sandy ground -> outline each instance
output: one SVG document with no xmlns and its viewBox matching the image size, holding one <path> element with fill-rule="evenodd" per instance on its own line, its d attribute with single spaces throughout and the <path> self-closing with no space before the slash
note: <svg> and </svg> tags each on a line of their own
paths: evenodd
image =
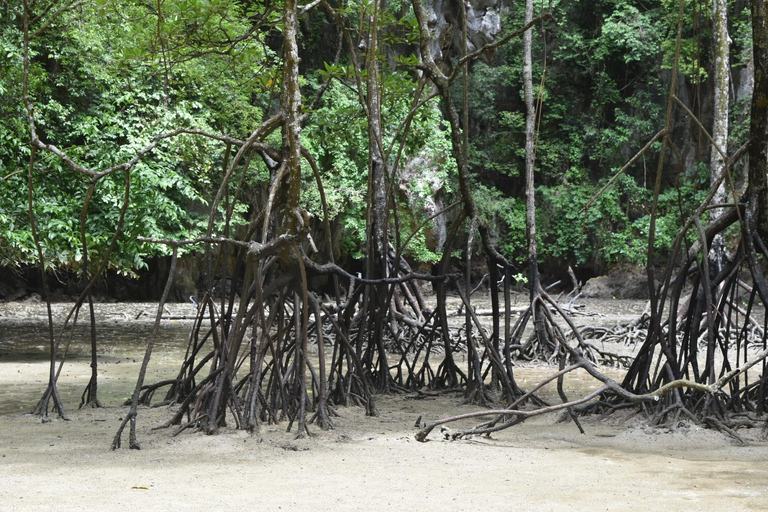
<svg viewBox="0 0 768 512">
<path fill-rule="evenodd" d="M 248 510 L 528 510 L 535 511 L 600 510 L 729 511 L 768 510 L 768 445 L 757 430 L 739 430 L 748 443 L 740 446 L 722 434 L 682 423 L 676 431 L 652 430 L 636 418 L 584 419 L 585 436 L 571 423 L 558 423 L 555 416 L 539 417 L 489 438 L 481 437 L 448 442 L 436 428 L 426 443 L 416 442 L 414 424 L 420 415 L 426 421 L 477 410 L 454 395 L 417 399 L 416 394 L 377 398 L 381 417 L 368 419 L 360 408 L 341 408 L 332 431 L 313 429 L 314 437 L 298 440 L 285 431 L 287 424 L 262 427 L 259 437 L 229 428 L 214 437 L 188 431 L 174 438 L 171 430 L 151 430 L 170 418 L 168 408 L 140 409 L 138 434 L 144 450 L 108 450 L 125 408 L 117 405 L 129 394 L 141 356 L 140 343 L 129 348 L 105 345 L 100 362 L 100 376 L 105 408 L 77 410 L 78 398 L 88 378 L 88 358 L 75 356 L 63 369 L 60 385 L 71 421 L 56 420 L 45 424 L 20 412 L 31 407 L 44 388 L 47 367 L 36 342 L 24 343 L 24 357 L 12 357 L 9 347 L 0 359 L 0 511 L 55 510 L 183 510 L 187 511 Z M 177 370 L 176 348 L 160 352 L 150 367 L 150 382 Z M 552 370 L 539 368 L 520 368 L 518 374 L 521 385 L 528 387 Z M 575 394 L 587 392 L 594 383 L 576 373 L 566 383 L 566 391 Z M 8 346 L 8 312 L 0 322 Z M 455 429 L 472 425 L 467 422 L 449 427 Z"/>
<path fill-rule="evenodd" d="M 318 431 L 312 438 L 297 440 L 281 426 L 263 426 L 260 437 L 229 429 L 214 437 L 188 432 L 173 438 L 168 430 L 150 430 L 169 417 L 166 409 L 142 409 L 138 430 L 143 449 L 110 451 L 109 446 L 124 409 L 119 407 L 73 411 L 69 422 L 58 420 L 45 424 L 28 416 L 9 414 L 0 416 L 0 463 L 3 469 L 0 490 L 0 510 L 207 510 L 244 510 L 257 507 L 263 510 L 658 510 L 765 510 L 768 490 L 768 445 L 757 440 L 759 433 L 741 432 L 752 440 L 747 446 L 737 446 L 720 434 L 692 426 L 672 432 L 654 431 L 632 421 L 586 420 L 586 435 L 580 435 L 573 424 L 557 423 L 553 417 L 539 418 L 488 438 L 448 441 L 436 430 L 425 444 L 414 440 L 414 423 L 421 414 L 428 422 L 450 411 L 455 413 L 475 410 L 455 397 L 420 400 L 398 397 L 379 400 L 380 418 L 366 418 L 359 408 L 341 409 L 334 431 Z"/>
</svg>

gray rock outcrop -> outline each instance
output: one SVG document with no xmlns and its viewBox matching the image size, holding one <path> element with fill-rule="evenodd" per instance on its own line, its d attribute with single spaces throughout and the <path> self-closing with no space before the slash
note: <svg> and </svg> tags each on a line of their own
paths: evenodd
<svg viewBox="0 0 768 512">
<path fill-rule="evenodd" d="M 450 0 L 427 0 L 424 5 L 428 13 L 428 26 L 436 35 L 431 48 L 435 62 L 441 61 L 446 62 L 462 54 L 461 27 L 461 10 L 457 2 Z M 467 15 L 467 51 L 472 52 L 489 43 L 493 42 L 501 30 L 501 16 L 506 10 L 503 0 L 468 0 L 465 4 Z"/>
<path fill-rule="evenodd" d="M 624 299 L 630 299 L 647 300 L 649 295 L 647 275 L 644 269 L 638 268 L 623 268 L 614 270 L 607 275 L 596 277 L 588 280 L 582 291 L 582 296 L 587 298 Z"/>
</svg>

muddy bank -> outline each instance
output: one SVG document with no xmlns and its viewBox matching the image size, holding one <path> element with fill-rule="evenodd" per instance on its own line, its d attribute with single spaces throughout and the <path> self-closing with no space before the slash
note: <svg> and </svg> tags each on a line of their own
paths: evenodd
<svg viewBox="0 0 768 512">
<path fill-rule="evenodd" d="M 217 437 L 185 432 L 175 437 L 170 429 L 154 430 L 173 414 L 167 407 L 139 409 L 138 434 L 143 450 L 108 450 L 126 408 L 119 406 L 132 391 L 156 306 L 152 304 L 98 304 L 100 351 L 99 363 L 100 397 L 106 408 L 77 410 L 80 395 L 90 375 L 87 330 L 82 326 L 76 330 L 59 384 L 71 421 L 56 420 L 45 424 L 22 413 L 32 407 L 45 387 L 48 368 L 44 305 L 0 304 L 0 458 L 5 472 L 0 490 L 0 510 L 124 510 L 128 507 L 146 510 L 228 510 L 257 507 L 268 510 L 416 510 L 634 510 L 763 510 L 768 494 L 768 446 L 757 430 L 738 430 L 748 445 L 739 446 L 722 434 L 681 422 L 674 430 L 650 429 L 637 417 L 585 418 L 583 436 L 572 423 L 558 422 L 558 416 L 539 417 L 492 436 L 449 441 L 436 429 L 425 444 L 414 440 L 416 420 L 431 421 L 449 415 L 475 411 L 477 407 L 463 404 L 461 395 L 426 396 L 415 394 L 377 397 L 381 417 L 369 418 L 360 407 L 338 408 L 332 432 L 310 427 L 315 436 L 295 441 L 293 432 L 286 432 L 287 423 L 262 426 L 258 436 L 226 427 Z M 192 313 L 190 304 L 171 304 L 161 331 L 161 338 L 149 368 L 148 383 L 176 375 L 182 357 L 190 322 L 179 318 Z M 578 323 L 613 325 L 642 312 L 643 302 L 606 301 L 599 313 L 595 302 L 588 302 L 583 313 L 574 317 Z M 530 387 L 555 370 L 545 367 L 521 364 L 514 372 L 521 386 Z M 571 373 L 564 388 L 571 397 L 583 396 L 598 384 L 583 372 Z M 56 304 L 53 313 L 60 321 L 69 304 Z M 546 399 L 557 400 L 554 386 L 541 391 Z M 448 428 L 470 427 L 472 420 Z"/>
<path fill-rule="evenodd" d="M 720 434 L 691 427 L 670 433 L 649 430 L 633 422 L 585 420 L 586 434 L 581 436 L 572 424 L 557 423 L 553 417 L 539 418 L 491 437 L 448 442 L 435 432 L 427 443 L 415 442 L 413 425 L 419 415 L 429 419 L 448 413 L 475 410 L 454 396 L 419 401 L 398 397 L 379 400 L 380 418 L 367 418 L 359 408 L 340 408 L 333 432 L 317 431 L 311 439 L 295 440 L 283 425 L 262 427 L 260 437 L 225 429 L 218 437 L 187 433 L 172 438 L 167 430 L 151 430 L 168 416 L 164 409 L 143 409 L 138 431 L 144 450 L 107 450 L 123 408 L 73 411 L 71 421 L 42 424 L 31 418 L 14 414 L 0 415 L 0 452 L 5 476 L 0 491 L 0 510 L 80 510 L 98 505 L 99 510 L 114 511 L 135 508 L 142 510 L 233 510 L 255 507 L 267 510 L 420 510 L 637 510 L 763 510 L 768 493 L 768 446 L 761 442 L 738 448 Z"/>
</svg>

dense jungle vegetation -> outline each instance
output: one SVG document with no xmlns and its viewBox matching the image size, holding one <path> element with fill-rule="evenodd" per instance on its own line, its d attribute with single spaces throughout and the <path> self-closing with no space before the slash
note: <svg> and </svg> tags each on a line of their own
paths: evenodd
<svg viewBox="0 0 768 512">
<path fill-rule="evenodd" d="M 278 3 L 167 1 L 160 2 L 94 2 L 48 13 L 45 4 L 28 6 L 46 27 L 30 42 L 28 93 L 34 104 L 38 135 L 87 167 L 105 169 L 129 159 L 159 134 L 176 130 L 198 130 L 243 139 L 276 109 L 282 62 Z M 550 8 L 555 21 L 538 26 L 533 43 L 533 78 L 542 107 L 537 121 L 536 186 L 540 258 L 549 272 L 562 271 L 569 265 L 599 273 L 621 263 L 645 264 L 658 142 L 584 213 L 587 202 L 662 125 L 676 35 L 677 2 L 592 1 L 535 3 L 536 12 Z M 298 37 L 302 94 L 307 100 L 302 138 L 323 179 L 337 258 L 350 263 L 364 256 L 368 152 L 367 119 L 357 95 L 350 54 L 329 11 L 319 6 L 303 15 Z M 470 64 L 468 80 L 468 158 L 477 205 L 503 255 L 523 269 L 527 251 L 524 210 L 525 126 L 520 39 L 515 39 Z M 227 142 L 186 134 L 164 140 L 132 168 L 130 204 L 109 267 L 133 276 L 159 255 L 170 255 L 168 247 L 137 242 L 136 237 L 190 239 L 206 232 L 209 206 L 221 182 Z M 27 211 L 27 169 L 31 149 L 23 95 L 22 19 L 17 2 L 5 1 L 0 12 L 0 120 L 0 232 L 0 266 L 15 267 L 39 262 Z M 446 122 L 439 103 L 432 99 L 413 117 L 394 180 L 401 235 L 407 238 L 423 218 L 456 201 L 459 190 Z M 89 180 L 52 154 L 38 154 L 40 171 L 35 181 L 37 223 L 48 268 L 82 271 L 79 216 Z M 380 78 L 383 142 L 388 149 L 396 140 L 419 84 L 415 19 L 408 2 L 383 5 Z M 662 260 L 668 254 L 682 220 L 708 192 L 710 143 L 682 112 L 674 120 L 679 155 L 665 166 L 655 246 Z M 706 2 L 688 2 L 683 32 L 679 95 L 706 126 L 711 125 L 714 63 L 711 12 Z M 728 5 L 731 64 L 729 149 L 746 142 L 749 121 L 751 34 L 747 2 L 732 2 Z M 98 259 L 107 249 L 118 224 L 124 176 L 118 172 L 105 177 L 94 191 L 85 221 L 91 258 Z M 232 226 L 244 226 L 258 214 L 259 197 L 270 177 L 268 164 L 257 156 L 240 184 L 244 200 L 232 211 Z M 442 252 L 450 216 L 416 235 L 403 254 L 413 263 L 435 263 Z M 365 58 L 358 46 L 365 38 L 366 1 L 342 7 L 356 59 Z M 500 28 L 509 32 L 521 26 L 524 8 L 520 1 L 487 6 L 500 17 Z M 304 163 L 302 205 L 315 220 L 322 218 L 322 205 L 310 171 Z M 442 54 L 448 66 L 460 53 L 458 28 L 452 27 Z M 456 19 L 455 6 L 439 4 L 448 18 Z M 458 80 L 451 91 L 460 100 L 463 88 Z M 743 182 L 743 167 L 736 166 L 735 181 Z"/>
<path fill-rule="evenodd" d="M 657 423 L 686 418 L 731 432 L 736 412 L 758 422 L 767 403 L 764 263 L 768 233 L 768 29 L 765 2 L 584 0 L 563 2 L 429 1 L 394 2 L 163 0 L 153 1 L 3 0 L 0 20 L 2 116 L 0 127 L 0 266 L 38 269 L 44 299 L 52 297 L 49 276 L 64 275 L 76 300 L 64 324 L 55 328 L 49 309 L 50 381 L 34 412 L 46 419 L 50 406 L 66 417 L 55 383 L 66 356 L 66 337 L 86 303 L 91 326 L 92 375 L 80 405 L 97 406 L 98 333 L 93 308 L 95 285 L 110 271 L 133 277 L 163 261 L 157 318 L 128 412 L 112 443 L 117 448 L 129 423 L 131 448 L 140 447 L 134 428 L 139 409 L 165 388 L 164 402 L 178 406 L 168 424 L 215 433 L 229 421 L 248 431 L 286 418 L 304 436 L 310 422 L 331 429 L 335 406 L 355 403 L 376 416 L 376 394 L 421 389 L 462 389 L 468 402 L 508 404 L 471 432 L 489 433 L 546 412 L 566 410 L 578 425 L 578 413 L 638 407 Z M 617 358 L 591 343 L 542 283 L 540 269 L 598 271 L 620 264 L 644 264 L 648 278 L 649 312 L 628 330 L 643 325 L 643 341 L 620 384 L 602 373 L 599 366 Z M 196 292 L 197 316 L 177 379 L 147 384 L 144 380 L 166 301 Z M 560 404 L 548 404 L 514 381 L 517 359 L 555 362 Z M 601 383 L 596 392 L 571 402 L 562 388 L 563 375 L 580 367 Z M 471 303 L 477 264 L 487 276 L 492 325 L 481 324 Z M 449 288 L 463 304 L 464 326 L 450 326 L 445 302 Z M 513 319 L 510 287 L 528 283 L 530 304 Z M 431 282 L 435 302 L 425 302 L 422 286 Z M 310 359 L 308 344 L 326 348 Z"/>
</svg>

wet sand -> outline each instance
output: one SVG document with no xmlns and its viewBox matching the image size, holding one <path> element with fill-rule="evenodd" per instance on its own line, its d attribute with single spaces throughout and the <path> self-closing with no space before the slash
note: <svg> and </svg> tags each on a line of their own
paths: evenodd
<svg viewBox="0 0 768 512">
<path fill-rule="evenodd" d="M 37 322 L 21 321 L 3 304 L 0 319 L 0 459 L 3 469 L 0 488 L 0 510 L 171 510 L 208 511 L 259 508 L 265 510 L 598 510 L 764 510 L 768 492 L 768 446 L 758 430 L 738 430 L 748 445 L 740 446 L 725 435 L 682 422 L 673 430 L 648 428 L 639 417 L 584 418 L 585 434 L 555 415 L 536 418 L 492 436 L 450 441 L 436 428 L 425 443 L 416 442 L 414 423 L 477 410 L 457 395 L 421 398 L 414 394 L 378 398 L 379 418 L 367 418 L 359 407 L 340 408 L 332 432 L 311 427 L 314 437 L 296 440 L 294 432 L 286 432 L 287 423 L 262 426 L 259 436 L 229 428 L 214 437 L 188 431 L 174 437 L 169 429 L 152 430 L 171 417 L 168 408 L 141 408 L 137 431 L 144 450 L 108 450 L 125 408 L 120 405 L 133 389 L 149 323 L 132 323 L 134 341 L 109 341 L 109 322 L 114 320 L 116 334 L 144 305 L 102 308 L 103 341 L 100 359 L 100 396 L 106 408 L 76 410 L 90 372 L 86 339 L 72 344 L 71 359 L 62 372 L 60 387 L 71 421 L 57 420 L 45 424 L 23 412 L 31 408 L 45 387 L 47 373 L 45 333 Z M 169 323 L 150 367 L 148 382 L 175 375 L 184 347 L 183 336 L 188 326 L 181 320 Z M 522 386 L 529 386 L 555 370 L 541 367 L 520 367 L 516 374 Z M 576 372 L 566 382 L 566 391 L 576 396 L 597 384 Z M 447 426 L 453 430 L 473 425 L 473 421 Z M 626 305 L 629 315 L 643 305 Z M 553 388 L 543 393 L 555 397 Z"/>
</svg>

